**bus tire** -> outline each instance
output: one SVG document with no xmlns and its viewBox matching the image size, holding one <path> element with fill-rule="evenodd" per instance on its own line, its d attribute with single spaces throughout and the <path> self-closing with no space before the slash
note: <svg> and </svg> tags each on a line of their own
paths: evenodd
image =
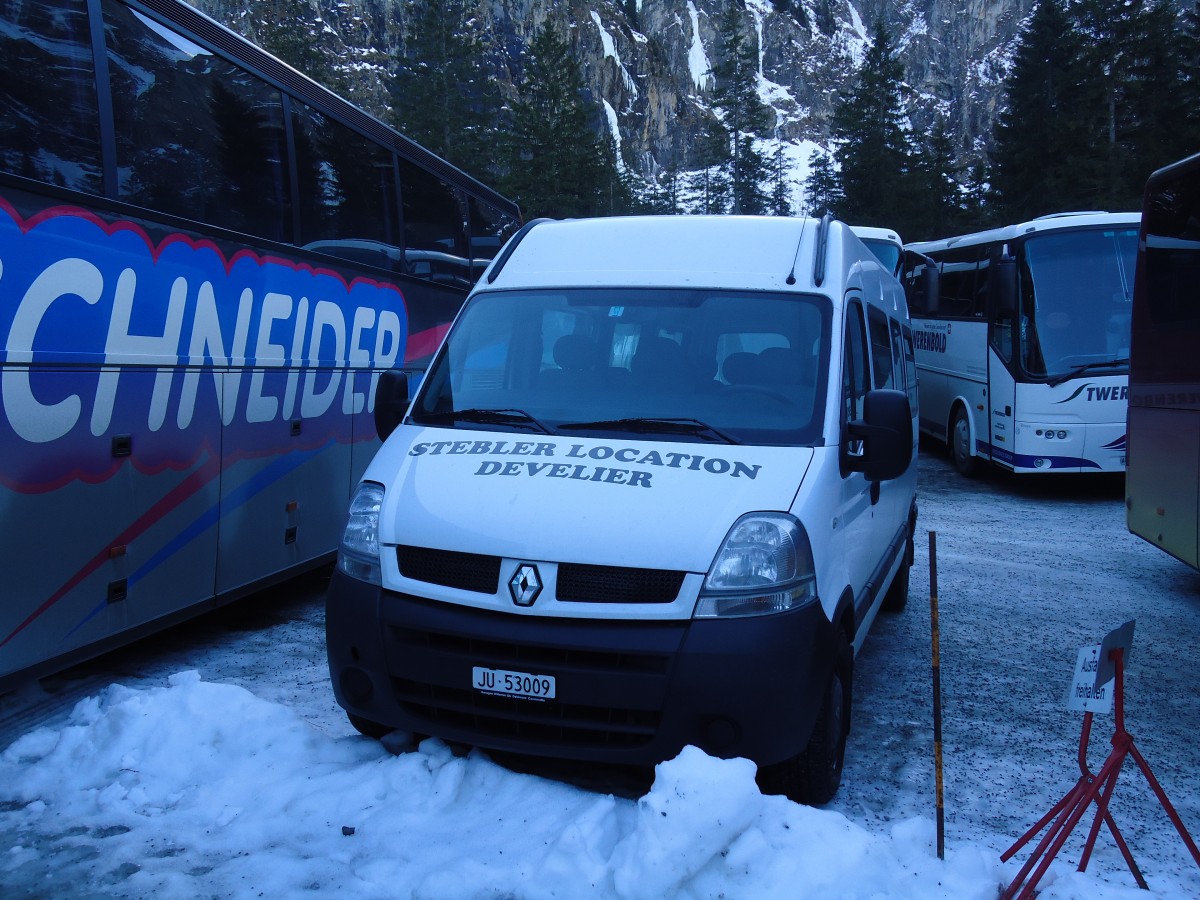
<svg viewBox="0 0 1200 900">
<path fill-rule="evenodd" d="M 971 436 L 970 423 L 963 407 L 955 407 L 950 429 L 950 451 L 956 470 L 965 477 L 974 478 L 979 474 L 979 458 L 971 453 Z"/>
<path fill-rule="evenodd" d="M 758 779 L 761 790 L 768 794 L 781 794 L 798 803 L 813 806 L 825 805 L 834 797 L 840 785 L 849 725 L 853 671 L 853 652 L 845 632 L 839 628 L 833 670 L 827 684 L 821 706 L 807 745 L 800 753 L 779 763 L 760 768 Z"/>
</svg>

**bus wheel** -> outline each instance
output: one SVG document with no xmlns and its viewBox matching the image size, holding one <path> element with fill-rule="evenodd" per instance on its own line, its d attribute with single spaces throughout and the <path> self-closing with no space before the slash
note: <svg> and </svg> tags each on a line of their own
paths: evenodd
<svg viewBox="0 0 1200 900">
<path fill-rule="evenodd" d="M 965 411 L 959 406 L 955 411 L 951 427 L 950 438 L 950 448 L 954 464 L 959 473 L 968 478 L 975 477 L 979 471 L 979 458 L 971 454 L 970 449 L 971 436 L 969 423 Z"/>
<path fill-rule="evenodd" d="M 783 794 L 795 802 L 814 806 L 826 804 L 834 797 L 840 785 L 849 724 L 853 668 L 853 652 L 845 633 L 839 629 L 832 673 L 807 746 L 796 756 L 773 765 L 760 768 L 758 779 L 761 790 L 768 794 Z"/>
</svg>

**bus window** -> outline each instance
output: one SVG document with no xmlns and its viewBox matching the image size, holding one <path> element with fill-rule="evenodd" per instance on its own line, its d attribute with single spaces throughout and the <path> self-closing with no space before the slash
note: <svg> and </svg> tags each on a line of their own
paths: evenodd
<svg viewBox="0 0 1200 900">
<path fill-rule="evenodd" d="M 439 178 L 414 164 L 402 160 L 400 168 L 404 226 L 404 244 L 407 249 L 430 250 L 453 255 L 466 260 L 469 251 L 466 229 L 468 218 L 465 197 L 459 190 L 452 188 Z"/>
<path fill-rule="evenodd" d="M 1081 365 L 1128 358 L 1133 275 L 1136 259 L 1137 229 L 1096 229 L 1032 237 L 1025 243 L 1022 264 L 1023 309 L 1029 321 L 1022 324 L 1023 338 L 1028 344 L 1027 360 L 1033 374 L 1059 375 Z"/>
<path fill-rule="evenodd" d="M 87 18 L 86 0 L 10 3 L 4 18 L 12 17 L 11 27 L 0 32 L 0 169 L 51 184 L 95 194 L 103 193 L 95 79 Z M 44 110 L 53 110 L 53 115 L 44 115 Z"/>
<path fill-rule="evenodd" d="M 399 245 L 396 181 L 392 154 L 382 147 L 369 142 L 347 127 L 302 104 L 293 103 L 293 116 L 301 234 L 303 239 L 371 240 L 390 245 Z"/>
<path fill-rule="evenodd" d="M 503 244 L 515 231 L 519 224 L 515 218 L 494 207 L 483 204 L 476 197 L 469 197 L 468 202 L 470 241 L 470 256 L 476 269 L 476 275 L 481 274 L 488 260 L 494 258 Z"/>
<path fill-rule="evenodd" d="M 906 253 L 904 257 L 904 267 L 901 277 L 911 315 L 932 316 L 938 313 L 938 297 L 929 297 L 927 293 L 927 280 L 926 271 L 929 258 L 921 254 Z"/>
<path fill-rule="evenodd" d="M 287 239 L 290 213 L 286 203 L 285 144 L 281 95 L 251 74 L 122 4 L 104 4 L 116 142 L 119 198 L 146 208 L 276 240 Z M 188 115 L 177 115 L 176 110 L 187 107 Z"/>
<path fill-rule="evenodd" d="M 960 250 L 950 250 L 941 255 L 940 300 L 940 315 L 951 318 L 968 317 L 975 317 L 977 301 L 976 282 L 979 254 L 978 247 L 971 247 Z"/>
</svg>

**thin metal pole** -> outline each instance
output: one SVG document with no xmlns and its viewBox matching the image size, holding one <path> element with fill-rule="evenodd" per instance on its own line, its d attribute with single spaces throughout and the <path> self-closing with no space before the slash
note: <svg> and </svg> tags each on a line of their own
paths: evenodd
<svg viewBox="0 0 1200 900">
<path fill-rule="evenodd" d="M 933 698 L 935 756 L 937 847 L 937 855 L 939 859 L 945 859 L 945 831 L 944 820 L 941 699 L 937 572 L 936 557 L 936 532 L 930 530 L 929 537 L 930 592 L 931 615 Z"/>
</svg>

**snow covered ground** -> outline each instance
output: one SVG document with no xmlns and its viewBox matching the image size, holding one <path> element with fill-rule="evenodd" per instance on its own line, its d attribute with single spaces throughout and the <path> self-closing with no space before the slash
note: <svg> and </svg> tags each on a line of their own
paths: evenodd
<svg viewBox="0 0 1200 900">
<path fill-rule="evenodd" d="M 842 789 L 830 806 L 816 810 L 758 794 L 751 764 L 687 751 L 641 779 L 574 767 L 531 774 L 475 751 L 461 757 L 436 740 L 398 755 L 352 732 L 333 700 L 325 667 L 320 582 L 303 579 L 0 700 L 0 897 L 109 897 L 698 898 L 994 898 L 1028 859 L 1036 840 L 1003 864 L 999 857 L 1075 783 L 1081 715 L 1064 704 L 1078 651 L 1130 619 L 1137 621 L 1127 682 L 1127 726 L 1192 836 L 1200 835 L 1200 703 L 1195 664 L 1200 628 L 1200 576 L 1126 532 L 1120 481 L 1084 478 L 963 481 L 940 454 L 926 452 L 921 460 L 919 543 L 908 611 L 877 620 L 856 667 L 854 722 Z M 1120 776 L 1111 811 L 1152 891 L 1140 892 L 1106 829 L 1084 874 L 1075 872 L 1092 814 L 1086 816 L 1040 885 L 1042 898 L 1200 897 L 1200 870 L 1131 759 Z M 936 858 L 928 536 L 936 533 L 943 717 L 945 860 Z M 1109 749 L 1112 715 L 1097 715 L 1090 759 L 1096 770 Z"/>
</svg>

